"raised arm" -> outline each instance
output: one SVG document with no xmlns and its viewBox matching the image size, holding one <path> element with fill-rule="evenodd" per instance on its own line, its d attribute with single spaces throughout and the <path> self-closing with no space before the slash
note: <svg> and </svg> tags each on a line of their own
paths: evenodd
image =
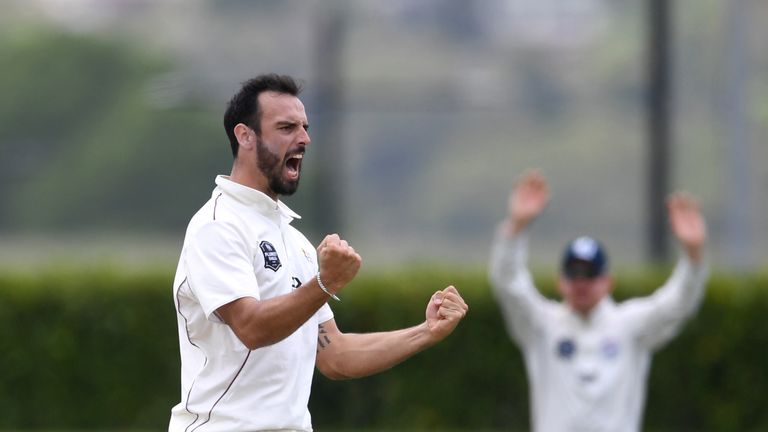
<svg viewBox="0 0 768 432">
<path fill-rule="evenodd" d="M 344 379 L 368 376 L 390 368 L 417 353 L 439 342 L 450 334 L 467 313 L 468 307 L 459 293 L 452 285 L 443 290 L 435 292 L 430 299 L 426 311 L 426 320 L 417 326 L 393 331 L 358 334 L 341 332 L 333 319 L 322 323 L 319 327 L 316 367 L 326 376 L 332 379 Z"/>
<path fill-rule="evenodd" d="M 708 273 L 706 266 L 703 261 L 704 246 L 707 238 L 707 231 L 705 221 L 698 204 L 690 194 L 683 192 L 676 192 L 667 199 L 668 218 L 671 230 L 678 242 L 683 253 L 672 274 L 660 289 L 648 297 L 627 302 L 626 306 L 641 341 L 647 346 L 655 349 L 676 335 L 685 321 L 696 312 L 703 297 Z"/>
<path fill-rule="evenodd" d="M 549 201 L 549 188 L 546 178 L 537 170 L 529 170 L 522 174 L 515 183 L 508 199 L 507 216 L 497 230 L 491 253 L 489 272 L 495 295 L 503 313 L 508 331 L 515 339 L 523 343 L 535 336 L 534 331 L 547 301 L 536 289 L 527 266 L 528 249 L 526 229 L 545 209 Z"/>
<path fill-rule="evenodd" d="M 543 212 L 549 201 L 549 188 L 547 180 L 539 170 L 528 170 L 517 179 L 509 195 L 507 202 L 507 215 L 500 225 L 496 232 L 491 253 L 490 274 L 496 292 L 503 295 L 516 287 L 510 286 L 522 271 L 527 273 L 527 238 L 524 234 L 528 226 Z"/>
</svg>

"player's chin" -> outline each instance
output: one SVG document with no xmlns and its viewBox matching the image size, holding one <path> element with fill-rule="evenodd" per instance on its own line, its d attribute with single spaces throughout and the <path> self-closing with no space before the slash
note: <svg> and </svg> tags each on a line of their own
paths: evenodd
<svg viewBox="0 0 768 432">
<path fill-rule="evenodd" d="M 279 194 L 285 196 L 289 196 L 295 193 L 299 186 L 299 178 L 297 177 L 294 179 L 284 179 L 281 183 Z"/>
</svg>

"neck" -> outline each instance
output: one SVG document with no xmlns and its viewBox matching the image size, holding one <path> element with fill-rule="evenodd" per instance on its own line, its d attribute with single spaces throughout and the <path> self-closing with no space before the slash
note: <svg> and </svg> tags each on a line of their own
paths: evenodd
<svg viewBox="0 0 768 432">
<path fill-rule="evenodd" d="M 584 308 L 577 308 L 572 305 L 570 306 L 573 311 L 581 318 L 587 321 L 595 311 L 599 305 L 602 300 L 597 303 L 590 307 Z"/>
<path fill-rule="evenodd" d="M 262 175 L 254 174 L 259 172 L 257 168 L 250 169 L 243 166 L 239 159 L 235 159 L 229 178 L 230 180 L 261 192 L 268 196 L 275 201 L 277 201 L 279 196 L 268 187 L 268 182 Z"/>
</svg>

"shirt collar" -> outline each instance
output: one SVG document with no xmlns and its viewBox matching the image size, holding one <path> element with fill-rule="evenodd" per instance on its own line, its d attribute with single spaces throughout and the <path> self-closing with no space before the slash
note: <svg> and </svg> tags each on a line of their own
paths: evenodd
<svg viewBox="0 0 768 432">
<path fill-rule="evenodd" d="M 225 193 L 245 205 L 257 209 L 260 213 L 267 214 L 277 211 L 284 217 L 288 219 L 301 219 L 301 216 L 296 213 L 280 200 L 275 201 L 262 192 L 231 180 L 228 176 L 220 175 L 215 178 L 216 185 Z"/>
<path fill-rule="evenodd" d="M 596 304 L 586 317 L 583 316 L 574 310 L 569 306 L 565 305 L 571 319 L 584 325 L 588 325 L 600 321 L 604 316 L 608 315 L 615 306 L 615 302 L 610 295 L 607 295 Z"/>
<path fill-rule="evenodd" d="M 615 303 L 610 295 L 607 295 L 594 307 L 589 316 L 590 320 L 598 320 L 610 312 L 609 311 L 615 306 Z"/>
</svg>

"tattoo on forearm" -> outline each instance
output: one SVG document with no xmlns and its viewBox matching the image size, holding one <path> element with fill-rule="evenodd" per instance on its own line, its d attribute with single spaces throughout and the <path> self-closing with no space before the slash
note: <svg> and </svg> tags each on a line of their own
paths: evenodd
<svg viewBox="0 0 768 432">
<path fill-rule="evenodd" d="M 325 330 L 323 324 L 319 325 L 318 336 L 318 344 L 317 351 L 321 351 L 319 350 L 326 348 L 331 342 L 331 341 L 326 330 Z"/>
</svg>

